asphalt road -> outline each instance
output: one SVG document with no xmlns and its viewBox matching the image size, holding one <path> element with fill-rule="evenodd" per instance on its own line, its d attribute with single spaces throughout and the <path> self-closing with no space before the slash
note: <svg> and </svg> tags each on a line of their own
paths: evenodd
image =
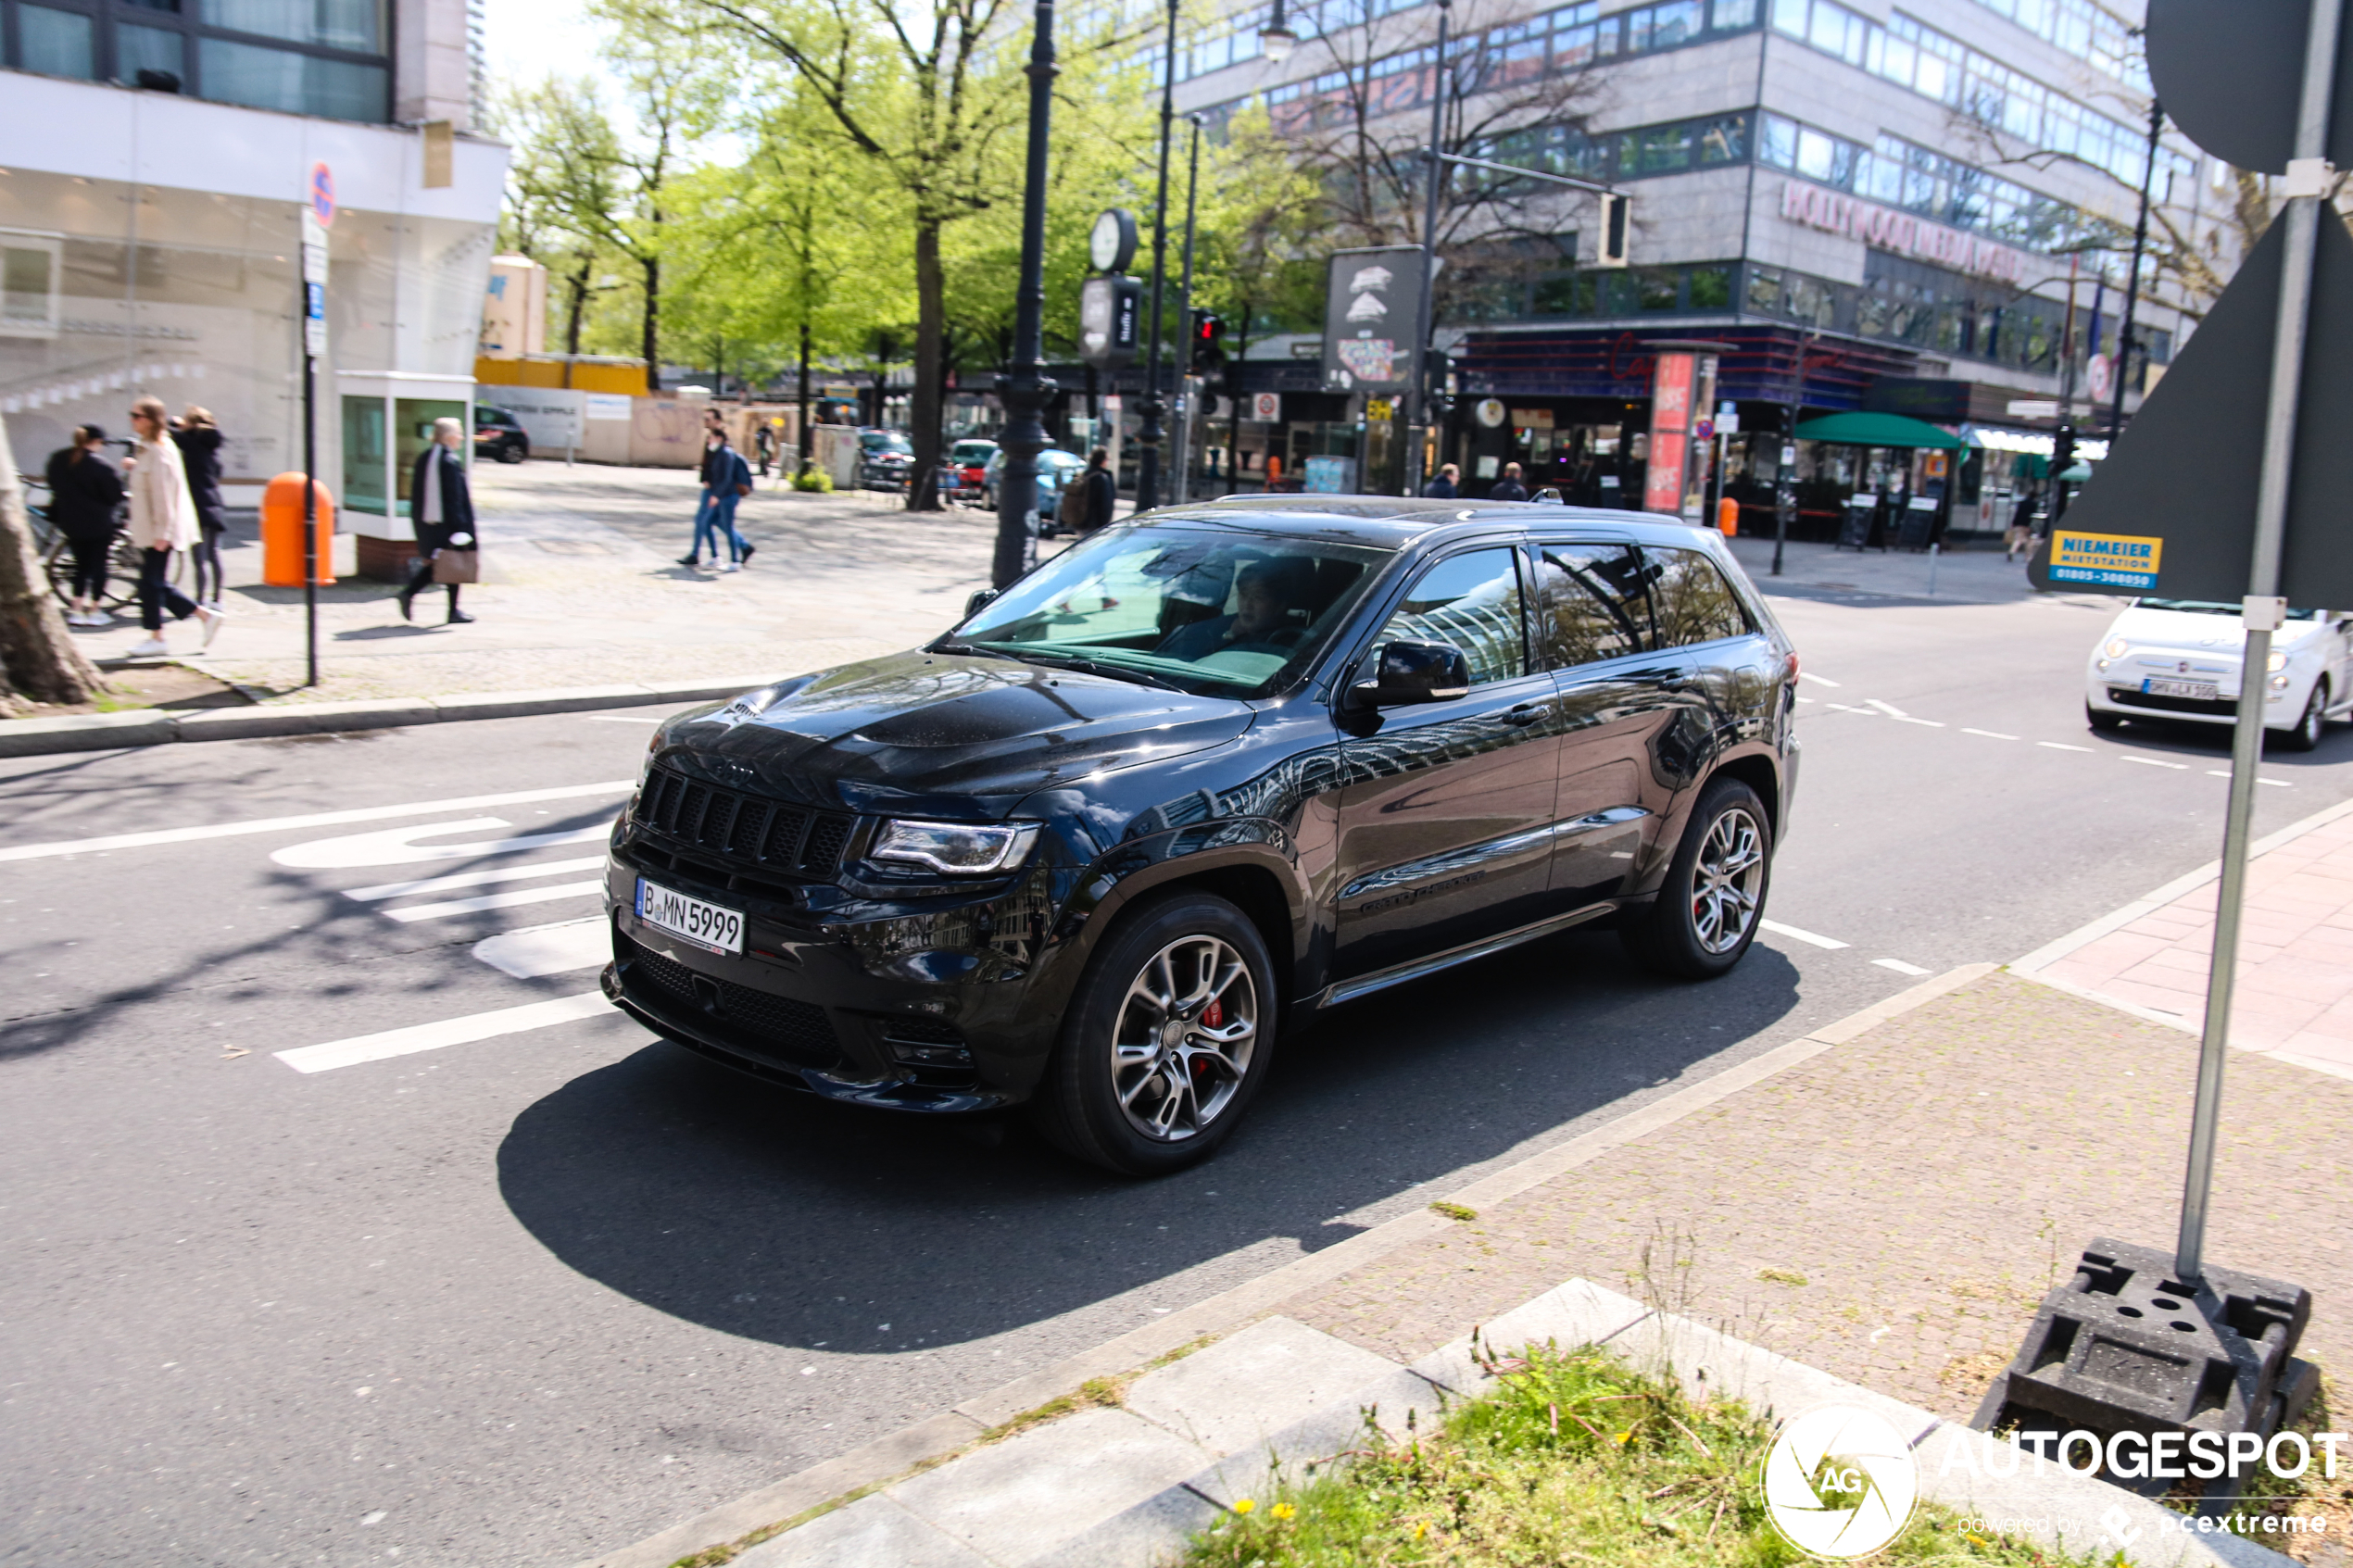
<svg viewBox="0 0 2353 1568">
<path fill-rule="evenodd" d="M 594 841 L 626 790 L 649 727 L 643 710 L 0 762 L 0 1343 L 1 1562 L 565 1564 L 632 1540 L 1376 1223 L 1479 1170 L 1585 1129 L 1959 962 L 2010 960 L 2212 857 L 2219 841 L 2227 737 L 2219 730 L 2095 737 L 2081 721 L 2079 671 L 2108 612 L 2088 602 L 1940 605 L 1820 593 L 1776 600 L 1805 657 L 1805 773 L 1768 913 L 1837 948 L 1776 931 L 1725 981 L 1673 986 L 1632 972 L 1609 936 L 1577 934 L 1360 1004 L 1289 1042 L 1249 1127 L 1210 1166 L 1160 1184 L 1128 1184 L 1069 1163 L 1021 1135 L 991 1149 L 938 1128 L 845 1112 L 736 1079 L 605 1012 L 374 1060 L 364 1050 L 272 1054 L 578 997 L 594 989 L 573 922 L 593 915 Z M 2353 734 L 2335 730 L 2314 756 L 2270 759 L 2258 828 L 2277 828 L 2353 793 Z M 86 839 L 183 831 L 175 840 L 53 853 Z"/>
</svg>

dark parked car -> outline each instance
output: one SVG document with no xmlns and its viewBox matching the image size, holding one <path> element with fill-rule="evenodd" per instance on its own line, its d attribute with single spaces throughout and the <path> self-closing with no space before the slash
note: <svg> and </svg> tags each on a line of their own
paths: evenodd
<svg viewBox="0 0 2353 1568">
<path fill-rule="evenodd" d="M 1161 512 L 1104 529 L 1042 564 L 927 646 L 797 679 L 664 721 L 612 842 L 607 886 L 616 949 L 604 989 L 648 1028 L 723 1063 L 835 1099 L 912 1112 L 984 1113 L 1026 1103 L 1050 1138 L 1077 1157 L 1136 1174 L 1177 1169 L 1227 1136 L 1265 1077 L 1280 1029 L 1311 1013 L 1578 925 L 1607 922 L 1654 968 L 1696 980 L 1730 970 L 1755 937 L 1796 771 L 1793 648 L 1716 534 L 1639 515 L 1537 505 L 1254 495 Z"/>
<path fill-rule="evenodd" d="M 510 411 L 501 408 L 477 404 L 473 420 L 475 451 L 477 458 L 493 458 L 503 463 L 521 463 L 530 456 L 530 439 L 517 418 Z"/>
<path fill-rule="evenodd" d="M 864 489 L 904 490 L 909 481 L 913 457 L 911 440 L 900 432 L 879 429 L 865 429 L 859 432 L 861 449 L 859 484 Z"/>
</svg>

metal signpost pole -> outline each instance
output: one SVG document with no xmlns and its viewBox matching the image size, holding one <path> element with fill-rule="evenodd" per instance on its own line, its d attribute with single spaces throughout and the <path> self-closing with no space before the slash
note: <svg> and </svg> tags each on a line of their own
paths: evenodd
<svg viewBox="0 0 2353 1568">
<path fill-rule="evenodd" d="M 2248 587 L 2242 609 L 2246 631 L 2215 932 L 2175 1268 L 2185 1282 L 2200 1281 L 2247 859 L 2253 800 L 2263 735 L 2271 633 L 2281 625 L 2284 603 L 2277 596 L 2310 307 L 2314 258 L 2326 182 L 2323 160 L 2344 0 L 2313 0 L 2293 152 L 2284 190 L 2288 199 L 2279 221 L 2286 225 Z"/>
<path fill-rule="evenodd" d="M 332 182 L 323 164 L 314 169 L 311 188 L 301 209 L 301 247 L 303 287 L 303 385 L 302 407 L 303 481 L 302 521 L 307 662 L 307 687 L 320 684 L 316 590 L 318 571 L 316 498 L 316 365 L 325 350 L 325 292 L 328 271 L 326 228 L 333 214 Z"/>
<path fill-rule="evenodd" d="M 1043 266 L 1052 84 L 1057 72 L 1052 32 L 1053 0 L 1036 0 L 1032 54 L 1026 69 L 1030 89 L 1020 266 L 1013 349 L 1005 371 L 997 378 L 997 389 L 1008 417 L 1000 439 L 1005 457 L 998 486 L 999 527 L 992 566 L 991 583 L 1000 590 L 1026 571 L 1034 539 L 1032 518 L 1038 504 L 1038 456 L 1049 443 L 1041 414 L 1058 387 L 1046 374 L 1042 351 Z"/>
<path fill-rule="evenodd" d="M 1404 468 L 1404 488 L 1407 495 L 1419 495 L 1422 486 L 1422 455 L 1427 437 L 1414 438 L 1428 423 L 1427 364 L 1435 334 L 1434 285 L 1437 259 L 1435 245 L 1441 194 L 1446 172 L 1443 141 L 1443 121 L 1449 79 L 1447 56 L 1452 0 L 1439 0 L 1439 19 L 1436 40 L 1422 246 L 1422 268 L 1416 339 L 1408 385 L 1405 426 L 1409 448 Z"/>
<path fill-rule="evenodd" d="M 1189 498 L 1192 430 L 1196 415 L 1194 392 L 1189 384 L 1193 361 L 1192 289 L 1199 157 L 1202 117 L 1197 114 L 1187 117 L 1190 130 L 1187 202 L 1178 312 L 1182 338 L 1176 356 L 1176 381 L 1178 414 L 1169 487 L 1171 504 L 1183 505 Z"/>
</svg>

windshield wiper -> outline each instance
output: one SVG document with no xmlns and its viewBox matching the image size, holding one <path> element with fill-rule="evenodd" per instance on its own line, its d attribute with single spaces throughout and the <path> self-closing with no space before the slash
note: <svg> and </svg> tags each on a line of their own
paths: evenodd
<svg viewBox="0 0 2353 1568">
<path fill-rule="evenodd" d="M 1068 655 L 1025 652 L 1004 654 L 1023 662 L 1096 674 L 1165 690 L 1183 692 L 1185 688 L 1160 677 L 1139 671 L 1104 662 Z"/>
<path fill-rule="evenodd" d="M 938 639 L 925 646 L 925 651 L 963 656 L 996 658 L 1016 661 L 1015 656 L 987 646 L 959 640 Z"/>
</svg>

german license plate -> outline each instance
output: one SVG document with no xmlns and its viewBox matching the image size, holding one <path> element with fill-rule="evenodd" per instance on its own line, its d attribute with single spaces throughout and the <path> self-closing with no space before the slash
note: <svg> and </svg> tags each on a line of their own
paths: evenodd
<svg viewBox="0 0 2353 1568">
<path fill-rule="evenodd" d="M 2145 694 L 2203 700 L 2219 700 L 2218 684 L 2149 677 L 2144 679 L 2142 689 Z"/>
<path fill-rule="evenodd" d="M 740 954 L 743 949 L 744 922 L 742 912 L 717 906 L 640 878 L 637 883 L 635 910 L 639 920 L 717 954 Z"/>
</svg>

